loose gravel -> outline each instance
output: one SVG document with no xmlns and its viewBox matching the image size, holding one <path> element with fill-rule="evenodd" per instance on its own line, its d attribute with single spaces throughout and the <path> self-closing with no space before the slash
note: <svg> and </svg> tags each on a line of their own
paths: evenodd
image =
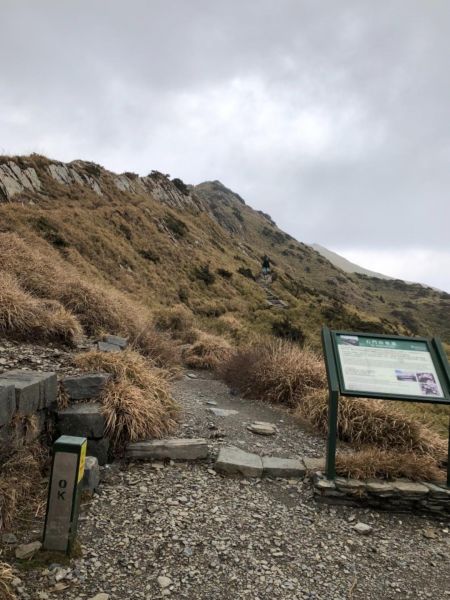
<svg viewBox="0 0 450 600">
<path fill-rule="evenodd" d="M 310 483 L 296 480 L 247 480 L 223 477 L 213 472 L 213 460 L 221 445 L 231 444 L 252 452 L 285 457 L 324 456 L 324 441 L 294 424 L 287 412 L 231 395 L 225 385 L 202 373 L 196 378 L 185 378 L 174 384 L 174 393 L 185 411 L 179 437 L 208 437 L 212 452 L 212 460 L 199 463 L 115 463 L 103 470 L 104 480 L 98 493 L 82 513 L 79 528 L 83 557 L 72 561 L 69 571 L 43 567 L 20 576 L 21 597 L 29 600 L 63 598 L 70 600 L 89 600 L 99 594 L 105 600 L 180 598 L 195 600 L 272 600 L 276 598 L 294 600 L 450 599 L 450 540 L 448 524 L 420 517 L 379 513 L 371 510 L 322 505 L 315 502 Z M 259 436 L 247 430 L 247 423 L 262 421 L 276 425 L 278 432 L 273 436 Z M 207 412 L 207 401 L 216 401 L 218 407 L 238 411 L 235 415 L 216 417 Z"/>
</svg>

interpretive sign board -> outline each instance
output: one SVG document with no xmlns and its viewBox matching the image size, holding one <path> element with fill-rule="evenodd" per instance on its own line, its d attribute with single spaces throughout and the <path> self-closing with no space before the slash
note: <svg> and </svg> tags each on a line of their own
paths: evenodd
<svg viewBox="0 0 450 600">
<path fill-rule="evenodd" d="M 44 549 L 69 553 L 76 536 L 82 482 L 83 478 L 87 444 L 86 438 L 71 436 L 61 436 L 54 444 L 54 454 L 49 489 L 43 544 Z"/>
<path fill-rule="evenodd" d="M 327 477 L 334 479 L 338 405 L 339 395 L 359 397 L 450 405 L 450 367 L 444 350 L 438 339 L 414 338 L 342 331 L 332 331 L 325 327 L 322 331 L 322 338 L 329 388 L 329 427 L 327 453 Z M 450 461 L 449 461 L 447 485 L 450 485 Z M 449 457 L 450 455 L 450 427 L 449 429 Z"/>
</svg>

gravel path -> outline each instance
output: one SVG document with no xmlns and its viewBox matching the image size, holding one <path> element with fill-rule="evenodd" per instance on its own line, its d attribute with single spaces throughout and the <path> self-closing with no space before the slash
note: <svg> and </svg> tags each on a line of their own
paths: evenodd
<svg viewBox="0 0 450 600">
<path fill-rule="evenodd" d="M 37 570 L 24 575 L 24 598 L 82 600 L 90 599 L 101 593 L 109 594 L 109 600 L 154 600 L 166 597 L 195 600 L 271 600 L 275 599 L 356 600 L 450 598 L 450 539 L 448 525 L 421 517 L 399 516 L 345 507 L 329 507 L 315 502 L 308 482 L 275 480 L 248 481 L 216 475 L 211 462 L 195 464 L 115 464 L 105 469 L 101 489 L 81 518 L 79 529 L 84 558 L 72 562 L 72 569 L 60 582 L 61 592 L 54 592 L 55 571 Z M 325 442 L 291 423 L 287 412 L 232 396 L 224 385 L 200 373 L 197 379 L 184 378 L 174 385 L 174 393 L 186 412 L 179 437 L 215 436 L 209 440 L 215 452 L 221 444 L 232 444 L 261 454 L 322 456 Z M 279 431 L 275 437 L 261 437 L 247 431 L 245 424 L 253 420 L 275 423 Z M 217 402 L 218 407 L 239 410 L 237 415 L 218 418 L 207 412 L 207 401 Z M 371 525 L 373 530 L 365 537 L 351 529 L 359 521 Z"/>
</svg>

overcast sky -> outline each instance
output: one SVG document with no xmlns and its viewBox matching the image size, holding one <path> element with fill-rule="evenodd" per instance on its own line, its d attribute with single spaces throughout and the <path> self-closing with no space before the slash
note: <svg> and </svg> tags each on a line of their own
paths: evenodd
<svg viewBox="0 0 450 600">
<path fill-rule="evenodd" d="M 250 205 L 271 214 L 278 225 L 303 242 L 317 242 L 366 267 L 409 280 L 417 280 L 450 291 L 450 0 L 226 0 L 0 0 L 0 152 L 10 154 L 37 152 L 65 161 L 79 158 L 95 161 L 114 171 L 134 171 L 144 175 L 155 168 L 192 184 L 216 178 L 243 196 Z"/>
</svg>

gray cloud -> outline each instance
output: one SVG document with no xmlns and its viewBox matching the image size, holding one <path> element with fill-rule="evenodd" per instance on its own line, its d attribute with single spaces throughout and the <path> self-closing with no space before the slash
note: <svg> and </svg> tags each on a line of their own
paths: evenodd
<svg viewBox="0 0 450 600">
<path fill-rule="evenodd" d="M 118 171 L 134 170 L 144 174 L 155 168 L 194 183 L 217 178 L 240 193 L 252 205 L 272 214 L 281 226 L 303 241 L 315 241 L 371 262 L 366 266 L 376 268 L 377 249 L 383 249 L 381 264 L 405 272 L 405 276 L 450 289 L 447 194 L 450 187 L 450 74 L 447 63 L 450 52 L 450 4 L 445 0 L 400 0 L 381 4 L 366 0 L 308 2 L 296 0 L 245 0 L 222 3 L 205 0 L 132 0 L 125 4 L 116 0 L 40 0 L 0 0 L 0 151 L 13 154 L 38 151 L 63 160 L 86 158 Z M 407 270 L 403 259 L 408 253 L 415 259 Z"/>
</svg>

